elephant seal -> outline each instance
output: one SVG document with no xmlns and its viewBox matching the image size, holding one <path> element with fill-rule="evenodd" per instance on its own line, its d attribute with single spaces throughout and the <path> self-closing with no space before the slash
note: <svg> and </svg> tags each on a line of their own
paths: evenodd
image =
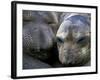
<svg viewBox="0 0 100 80">
<path fill-rule="evenodd" d="M 55 43 L 56 39 L 55 38 L 55 34 L 53 30 L 52 29 L 54 25 L 55 27 L 58 22 L 57 20 L 58 20 L 56 16 L 56 13 L 55 12 L 41 11 L 35 11 L 27 10 L 23 10 L 23 58 L 24 56 L 23 61 L 23 65 L 24 69 L 29 68 L 38 68 L 42 67 L 40 68 L 44 67 L 45 68 L 50 67 L 50 65 L 48 66 L 47 64 L 50 64 L 55 61 L 52 61 L 57 58 L 55 57 L 57 52 L 57 50 L 56 52 L 57 47 Z M 25 63 L 27 63 L 27 66 L 25 66 Z M 29 54 L 31 56 L 28 56 Z M 39 65 L 40 67 L 38 67 Z M 27 58 L 28 57 L 28 60 Z M 32 58 L 34 59 L 31 59 Z"/>
<path fill-rule="evenodd" d="M 59 28 L 56 35 L 57 39 L 57 43 L 59 52 L 59 59 L 61 63 L 65 66 L 83 66 L 88 63 L 89 63 L 88 65 L 90 65 L 90 60 L 91 59 L 90 54 L 90 40 L 91 36 L 90 27 L 91 26 L 90 23 L 90 14 L 86 13 L 63 13 L 65 14 L 61 17 L 61 21 L 62 20 Z"/>
</svg>

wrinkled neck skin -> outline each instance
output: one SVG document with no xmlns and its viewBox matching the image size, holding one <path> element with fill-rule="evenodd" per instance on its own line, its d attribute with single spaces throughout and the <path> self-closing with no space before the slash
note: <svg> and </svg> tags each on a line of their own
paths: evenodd
<svg viewBox="0 0 100 80">
<path fill-rule="evenodd" d="M 59 40 L 57 42 L 59 53 L 59 58 L 60 62 L 66 66 L 82 66 L 89 62 L 90 60 L 90 27 L 89 23 L 90 25 L 90 19 L 89 21 L 87 17 L 91 17 L 89 16 L 91 15 L 79 14 L 74 13 L 76 14 L 64 15 L 63 18 L 62 22 L 57 32 L 56 36 Z"/>
</svg>

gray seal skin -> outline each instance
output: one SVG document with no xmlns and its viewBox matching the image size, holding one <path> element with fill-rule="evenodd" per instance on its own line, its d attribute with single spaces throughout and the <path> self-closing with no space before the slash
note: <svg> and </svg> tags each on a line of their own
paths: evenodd
<svg viewBox="0 0 100 80">
<path fill-rule="evenodd" d="M 46 54 L 48 53 L 45 53 L 45 50 L 49 52 L 49 49 L 52 48 L 53 44 L 55 40 L 54 41 L 54 37 L 55 39 L 54 34 L 51 28 L 50 24 L 55 23 L 57 19 L 54 18 L 56 17 L 51 17 L 55 14 L 53 13 L 48 12 L 32 11 L 25 11 L 23 17 L 24 22 L 23 25 L 24 25 L 23 28 L 23 52 L 25 53 L 32 54 L 33 56 L 42 60 L 44 59 L 44 60 L 48 59 L 48 58 L 50 54 L 51 53 Z M 40 53 L 41 52 L 43 53 Z"/>
<path fill-rule="evenodd" d="M 29 68 L 37 68 L 37 66 L 40 66 L 39 68 L 42 67 L 40 68 L 45 67 L 43 68 L 49 67 L 51 67 L 47 65 L 49 64 L 44 63 L 44 64 L 43 63 L 43 62 L 47 62 L 48 61 L 49 63 L 49 59 L 53 59 L 52 55 L 56 55 L 52 52 L 51 52 L 54 47 L 55 41 L 56 41 L 55 37 L 55 33 L 53 32 L 52 28 L 57 25 L 58 21 L 56 20 L 58 20 L 56 16 L 56 13 L 54 12 L 33 11 L 24 10 L 23 13 L 23 58 L 24 56 L 23 61 L 23 67 L 24 69 Z M 33 63 L 37 65 L 32 65 Z M 41 61 L 41 64 L 43 64 L 43 65 L 41 65 L 40 64 Z M 25 63 L 27 63 L 27 67 L 26 65 Z M 25 58 L 29 57 L 28 58 L 28 59 Z M 33 58 L 33 59 L 30 58 L 34 57 Z M 39 63 L 39 59 L 40 61 Z M 29 55 L 31 56 L 28 56 Z"/>
<path fill-rule="evenodd" d="M 30 55 L 26 54 L 23 54 L 23 62 L 24 66 L 23 64 L 23 69 L 32 69 L 45 68 L 50 68 L 52 67 L 48 64 L 43 62 L 38 59 L 34 58 Z"/>
<path fill-rule="evenodd" d="M 75 13 L 64 13 L 62 17 L 60 18 L 62 22 L 61 23 L 56 35 L 57 39 L 57 43 L 59 52 L 59 59 L 61 63 L 65 66 L 82 66 L 88 63 L 89 64 L 85 66 L 89 66 L 90 64 L 90 32 L 91 34 L 90 29 L 90 14 L 86 13 L 83 14 L 79 13 L 81 14 Z"/>
</svg>

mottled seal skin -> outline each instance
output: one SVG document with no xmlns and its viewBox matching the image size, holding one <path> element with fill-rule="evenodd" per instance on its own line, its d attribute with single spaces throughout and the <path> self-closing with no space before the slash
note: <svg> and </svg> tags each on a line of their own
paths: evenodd
<svg viewBox="0 0 100 80">
<path fill-rule="evenodd" d="M 56 35 L 57 39 L 57 43 L 59 52 L 59 59 L 61 63 L 65 66 L 82 66 L 88 63 L 89 63 L 90 66 L 90 32 L 91 34 L 90 29 L 90 14 L 84 13 L 85 14 L 71 13 L 64 13 L 63 17 L 61 17 L 62 21 Z"/>
<path fill-rule="evenodd" d="M 55 39 L 55 34 L 54 31 L 52 30 L 53 26 L 56 26 L 57 25 L 58 21 L 57 21 L 58 19 L 57 20 L 56 13 L 55 12 L 47 12 L 46 11 L 44 12 L 42 11 L 42 12 L 41 11 L 31 11 L 30 10 L 28 11 L 28 10 L 25 10 L 23 11 L 23 54 L 27 54 L 27 55 L 30 55 L 31 57 L 33 57 L 33 62 L 32 62 L 32 59 L 31 60 L 30 59 L 26 59 L 27 56 L 25 58 L 23 58 L 24 60 L 23 61 L 24 64 L 25 62 L 30 62 L 28 64 L 27 67 L 23 64 L 24 66 L 23 66 L 26 69 L 26 68 L 30 68 L 31 67 L 31 68 L 36 68 L 37 66 L 40 66 L 41 68 L 44 67 L 45 68 L 45 67 L 49 67 L 45 65 L 42 66 L 42 65 L 40 66 L 40 62 L 41 62 L 41 64 L 43 64 L 43 62 L 47 62 L 50 63 L 53 62 L 52 60 L 53 60 L 53 56 L 57 55 L 55 53 L 56 50 L 54 51 L 54 49 L 56 49 L 55 42 L 57 40 Z M 32 67 L 30 66 L 30 64 L 33 64 L 33 63 L 36 64 L 36 66 L 35 65 L 32 65 Z M 40 60 L 40 62 L 38 61 L 37 60 Z M 52 51 L 54 51 L 53 53 Z M 36 58 L 37 60 L 35 60 Z M 41 62 L 42 60 L 43 62 Z M 56 59 L 56 57 L 55 58 Z M 35 60 L 35 61 L 34 61 Z M 45 63 L 44 64 L 45 64 Z"/>
</svg>

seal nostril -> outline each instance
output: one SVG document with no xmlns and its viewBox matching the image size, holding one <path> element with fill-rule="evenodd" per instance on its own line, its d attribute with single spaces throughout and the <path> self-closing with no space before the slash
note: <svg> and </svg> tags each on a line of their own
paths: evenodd
<svg viewBox="0 0 100 80">
<path fill-rule="evenodd" d="M 68 53 L 71 53 L 73 51 L 70 49 L 68 49 Z"/>
</svg>

